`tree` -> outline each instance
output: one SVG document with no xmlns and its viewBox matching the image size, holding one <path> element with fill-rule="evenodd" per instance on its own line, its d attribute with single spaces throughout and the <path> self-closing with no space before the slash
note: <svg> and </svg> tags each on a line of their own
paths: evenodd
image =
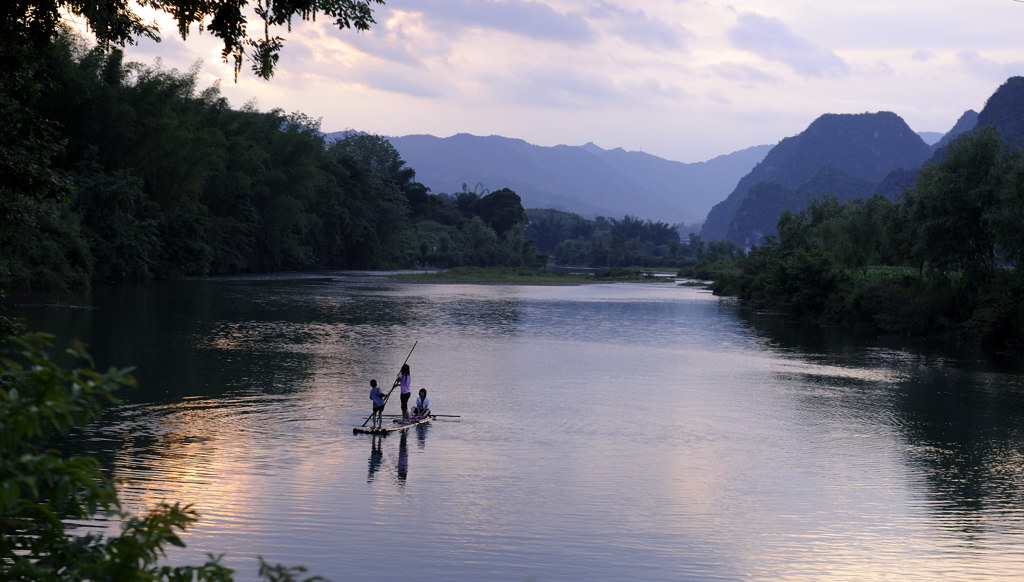
<svg viewBox="0 0 1024 582">
<path fill-rule="evenodd" d="M 405 166 L 397 151 L 384 137 L 364 134 L 354 134 L 331 144 L 327 152 L 335 164 L 347 170 L 352 178 L 358 185 L 352 193 L 356 199 L 353 211 L 365 217 L 364 227 L 356 229 L 358 236 L 354 241 L 373 241 L 375 249 L 373 253 L 365 256 L 358 266 L 365 267 L 384 263 L 399 264 L 405 259 L 401 256 L 402 241 L 412 232 L 408 221 L 410 204 L 408 192 L 422 187 L 413 181 L 416 172 Z"/>
<path fill-rule="evenodd" d="M 39 223 L 43 222 L 49 205 L 66 197 L 69 187 L 69 180 L 65 174 L 52 168 L 51 161 L 61 150 L 58 125 L 38 112 L 41 88 L 47 82 L 47 72 L 33 47 L 10 37 L 0 27 L 0 117 L 3 121 L 0 125 L 0 276 L 7 270 L 7 256 L 13 246 L 26 240 L 25 234 L 39 231 Z M 15 3 L 0 4 L 0 16 L 11 9 Z"/>
<path fill-rule="evenodd" d="M 509 188 L 502 188 L 483 197 L 476 201 L 473 207 L 474 213 L 478 216 L 501 237 L 510 231 L 517 225 L 526 223 L 527 218 L 526 213 L 522 205 L 521 197 Z"/>
<path fill-rule="evenodd" d="M 535 241 L 537 247 L 540 251 L 553 254 L 560 242 L 575 239 L 579 237 L 589 237 L 592 233 L 593 227 L 587 220 L 576 214 L 560 210 L 550 209 L 527 209 L 528 225 L 526 231 L 526 235 Z"/>
<path fill-rule="evenodd" d="M 895 208 L 892 202 L 880 195 L 876 195 L 863 202 L 856 200 L 849 202 L 845 211 L 840 215 L 834 234 L 834 242 L 831 251 L 841 265 L 859 269 L 863 274 L 871 264 L 876 263 L 883 257 L 888 260 L 895 256 L 895 249 L 891 248 L 889 235 L 895 227 Z"/>
<path fill-rule="evenodd" d="M 415 170 L 407 166 L 397 149 L 384 137 L 372 134 L 352 133 L 332 144 L 332 149 L 345 152 L 350 158 L 359 162 L 361 169 L 369 174 L 373 180 L 379 181 L 392 188 L 398 188 L 406 198 L 410 209 L 417 214 L 425 210 L 429 203 L 429 188 L 415 181 Z"/>
<path fill-rule="evenodd" d="M 224 40 L 223 58 L 234 58 L 236 78 L 244 60 L 250 60 L 255 74 L 266 79 L 272 77 L 284 39 L 272 34 L 280 26 L 290 26 L 293 16 L 307 20 L 322 14 L 332 18 L 337 27 L 365 30 L 373 23 L 372 7 L 383 0 L 224 0 L 16 0 L 0 2 L 0 119 L 0 210 L 0 277 L 7 280 L 12 245 L 38 236 L 39 228 L 52 218 L 54 205 L 69 200 L 73 188 L 67 172 L 74 169 L 74 163 L 60 167 L 54 162 L 61 157 L 85 158 L 82 151 L 65 151 L 64 139 L 70 128 L 62 126 L 48 99 L 65 99 L 58 109 L 73 113 L 93 127 L 105 124 L 111 136 L 124 126 L 121 110 L 103 110 L 104 96 L 76 92 L 81 87 L 62 76 L 68 36 L 65 17 L 84 23 L 96 38 L 102 50 L 133 43 L 140 37 L 157 38 L 157 26 L 145 22 L 135 11 L 140 5 L 170 14 L 177 22 L 179 34 L 185 39 L 193 25 Z M 236 253 L 226 257 L 215 256 L 200 238 L 204 236 L 203 207 L 197 201 L 199 186 L 220 163 L 206 148 L 223 137 L 203 130 L 201 121 L 187 126 L 201 128 L 193 134 L 173 133 L 174 125 L 158 128 L 176 140 L 149 139 L 144 145 L 127 150 L 133 156 L 146 156 L 158 162 L 169 147 L 175 152 L 191 152 L 198 163 L 191 172 L 162 172 L 152 164 L 134 174 L 152 185 L 163 185 L 170 201 L 181 204 L 162 226 L 165 236 L 181 237 L 181 244 L 163 247 L 174 256 L 156 257 L 161 263 L 177 257 L 191 257 L 198 266 L 186 272 L 205 272 L 211 264 L 248 265 L 253 261 Z M 107 88 L 119 88 L 126 78 L 119 51 L 113 50 L 108 60 L 89 55 Z M 190 79 L 158 74 L 138 81 L 150 81 L 179 92 L 179 104 L 191 100 L 195 75 Z M 251 247 L 252 226 L 241 224 L 221 234 L 224 241 L 239 231 L 245 235 L 236 247 Z M 163 111 L 152 112 L 137 104 L 135 112 L 152 122 L 175 120 Z M 247 23 L 262 21 L 262 37 L 248 35 Z M 98 108 L 88 113 L 77 109 L 82 103 Z M 80 126 L 76 135 L 89 135 L 89 130 Z M 130 147 L 129 139 L 112 140 Z M 163 177 L 159 182 L 150 178 L 156 172 Z M 87 75 L 81 75 L 73 81 L 87 81 Z M 136 135 L 151 135 L 146 127 Z M 249 204 L 241 209 L 251 216 Z M 172 102 L 157 100 L 167 107 Z M 182 183 L 169 179 L 177 175 Z"/>
<path fill-rule="evenodd" d="M 910 218 L 917 234 L 914 253 L 926 266 L 937 272 L 963 270 L 969 273 L 988 273 L 994 268 L 996 259 L 994 231 L 991 224 L 1005 158 L 1003 141 L 996 129 L 990 126 L 970 133 L 948 145 L 941 161 L 922 167 L 916 187 L 908 199 Z"/>
<path fill-rule="evenodd" d="M 384 0 L 291 0 L 285 1 L 257 0 L 250 5 L 250 0 L 146 0 L 138 3 L 172 15 L 177 24 L 178 33 L 186 40 L 193 25 L 198 25 L 200 32 L 208 32 L 223 41 L 222 59 L 233 59 L 236 78 L 245 60 L 250 60 L 255 75 L 268 79 L 272 77 L 285 39 L 274 33 L 281 27 L 291 28 L 292 19 L 313 20 L 320 14 L 332 18 L 339 29 L 368 30 L 373 21 L 373 4 L 383 4 Z M 0 37 L 13 37 L 37 49 L 49 45 L 57 37 L 65 13 L 84 21 L 102 47 L 123 46 L 143 37 L 159 40 L 159 30 L 155 24 L 146 23 L 127 0 L 6 0 L 0 8 Z M 262 30 L 262 35 L 249 35 L 249 29 Z"/>
</svg>

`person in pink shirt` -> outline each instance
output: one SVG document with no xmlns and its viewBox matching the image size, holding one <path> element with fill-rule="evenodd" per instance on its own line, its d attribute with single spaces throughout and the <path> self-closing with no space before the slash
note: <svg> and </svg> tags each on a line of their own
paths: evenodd
<svg viewBox="0 0 1024 582">
<path fill-rule="evenodd" d="M 408 402 L 411 396 L 411 374 L 409 364 L 403 364 L 397 379 L 400 384 L 400 401 L 403 419 L 404 421 L 409 421 Z"/>
</svg>

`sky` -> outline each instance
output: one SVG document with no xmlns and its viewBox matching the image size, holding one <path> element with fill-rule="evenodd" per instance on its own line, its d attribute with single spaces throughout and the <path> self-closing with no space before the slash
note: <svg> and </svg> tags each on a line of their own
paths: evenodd
<svg viewBox="0 0 1024 582">
<path fill-rule="evenodd" d="M 324 132 L 355 130 L 387 136 L 426 134 L 445 137 L 458 133 L 515 137 L 540 146 L 596 144 L 602 148 L 644 152 L 674 161 L 697 162 L 757 145 L 772 144 L 801 132 L 822 113 L 896 112 L 916 131 L 945 132 L 969 109 L 980 111 L 988 97 L 1009 77 L 1024 74 L 1024 2 L 1013 0 L 869 0 L 832 1 L 598 0 L 390 0 L 374 8 L 375 25 L 368 31 L 338 30 L 328 18 L 293 22 L 292 27 L 273 32 L 286 39 L 275 76 L 269 82 L 253 76 L 246 64 L 236 83 L 232 65 L 222 62 L 218 40 L 195 29 L 183 43 L 174 26 L 160 18 L 162 42 L 143 41 L 125 50 L 129 60 L 185 71 L 199 63 L 198 88 L 217 84 L 233 108 L 253 104 L 260 110 L 281 109 L 319 119 Z"/>
</svg>

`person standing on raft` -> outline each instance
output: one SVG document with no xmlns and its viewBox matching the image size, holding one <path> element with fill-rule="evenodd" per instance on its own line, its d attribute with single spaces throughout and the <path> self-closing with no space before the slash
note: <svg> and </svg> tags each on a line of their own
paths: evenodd
<svg viewBox="0 0 1024 582">
<path fill-rule="evenodd" d="M 369 396 L 373 404 L 371 419 L 374 419 L 373 426 L 380 428 L 382 425 L 382 416 L 385 405 L 385 398 L 375 379 L 371 379 L 370 384 L 371 388 Z"/>
<path fill-rule="evenodd" d="M 400 400 L 402 415 L 404 421 L 409 421 L 408 402 L 411 396 L 411 374 L 409 364 L 403 364 L 397 379 L 400 385 Z"/>
</svg>

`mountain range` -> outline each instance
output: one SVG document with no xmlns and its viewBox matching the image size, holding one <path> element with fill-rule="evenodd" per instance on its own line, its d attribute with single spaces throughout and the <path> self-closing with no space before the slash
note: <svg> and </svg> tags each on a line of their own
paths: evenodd
<svg viewBox="0 0 1024 582">
<path fill-rule="evenodd" d="M 699 234 L 705 240 L 727 239 L 747 247 L 761 243 L 766 235 L 774 234 L 779 214 L 784 210 L 798 211 L 810 200 L 829 194 L 836 195 L 840 200 L 863 199 L 875 194 L 896 200 L 904 190 L 913 187 L 922 164 L 940 159 L 944 147 L 953 139 L 976 128 L 994 126 L 1008 145 L 1024 147 L 1024 77 L 1011 77 L 990 96 L 981 112 L 967 110 L 941 139 L 929 148 L 896 114 L 888 112 L 853 115 L 824 114 L 816 120 L 802 133 L 783 140 L 770 151 L 762 162 L 741 179 L 735 190 L 712 209 Z"/>
<path fill-rule="evenodd" d="M 595 145 L 545 147 L 506 137 L 459 134 L 444 138 L 427 135 L 410 135 L 388 138 L 408 166 L 416 171 L 416 179 L 434 192 L 457 193 L 465 190 L 481 193 L 506 187 L 516 191 L 526 208 L 554 208 L 590 217 L 633 217 L 676 224 L 704 223 L 699 234 L 708 241 L 728 239 L 746 247 L 758 243 L 773 232 L 781 210 L 799 210 L 812 198 L 832 193 L 841 199 L 865 198 L 877 192 L 892 199 L 914 183 L 918 169 L 953 138 L 980 126 L 995 125 L 1008 143 L 1024 147 L 1024 77 L 1012 77 L 989 98 L 981 112 L 966 111 L 946 134 L 916 134 L 896 113 L 822 114 L 799 134 L 782 140 L 774 146 L 759 145 L 697 163 L 675 162 L 641 152 L 603 149 Z M 327 137 L 340 137 L 344 131 Z"/>
<path fill-rule="evenodd" d="M 641 152 L 626 151 L 620 148 L 607 150 L 590 143 L 580 146 L 561 145 L 549 147 L 530 144 L 523 140 L 504 137 L 459 134 L 444 138 L 427 135 L 410 135 L 388 138 L 408 166 L 416 171 L 416 180 L 437 193 L 457 193 L 466 190 L 482 193 L 508 187 L 520 196 L 526 208 L 554 208 L 593 218 L 599 216 L 621 218 L 627 215 L 672 224 L 700 224 L 714 204 L 728 195 L 740 178 L 767 154 L 772 146 L 764 145 L 751 147 L 703 162 L 687 163 L 672 161 Z M 328 139 L 342 137 L 345 132 L 327 134 Z"/>
<path fill-rule="evenodd" d="M 701 231 L 701 237 L 707 240 L 729 239 L 745 247 L 760 243 L 765 235 L 774 233 L 775 222 L 783 209 L 797 210 L 805 204 L 807 199 L 830 193 L 842 200 L 867 196 L 892 172 L 916 168 L 932 155 L 932 149 L 894 112 L 856 114 L 826 114 L 819 117 L 802 133 L 779 142 L 755 168 L 742 178 L 732 193 L 710 211 Z"/>
</svg>

